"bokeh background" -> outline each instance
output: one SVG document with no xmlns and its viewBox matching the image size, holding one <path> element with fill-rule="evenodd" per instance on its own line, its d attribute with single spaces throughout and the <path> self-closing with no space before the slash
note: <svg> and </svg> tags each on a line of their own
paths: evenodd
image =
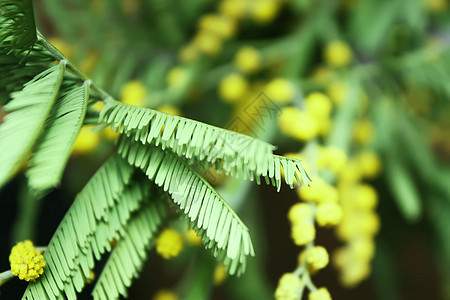
<svg viewBox="0 0 450 300">
<path fill-rule="evenodd" d="M 277 145 L 277 154 L 288 154 L 302 159 L 313 178 L 324 178 L 328 186 L 339 192 L 339 202 L 346 218 L 354 211 L 341 188 L 344 183 L 368 186 L 377 193 L 368 220 L 363 213 L 361 223 L 350 223 L 350 227 L 371 227 L 365 234 L 364 259 L 349 251 L 343 263 L 338 257 L 339 249 L 352 249 L 352 235 L 339 233 L 339 227 L 316 227 L 315 242 L 325 247 L 330 254 L 331 264 L 311 278 L 318 287 L 327 287 L 334 299 L 450 299 L 450 3 L 446 0 L 189 0 L 35 0 L 38 28 L 64 55 L 113 96 L 126 103 L 149 107 L 251 135 Z M 300 249 L 291 236 L 292 225 L 286 216 L 294 204 L 305 201 L 299 192 L 283 187 L 279 193 L 272 187 L 229 179 L 212 171 L 204 171 L 205 175 L 249 226 L 257 255 L 250 259 L 247 273 L 239 278 L 220 276 L 210 254 L 203 251 L 181 221 L 172 222 L 184 235 L 184 249 L 178 257 L 166 261 L 152 251 L 141 275 L 129 291 L 129 299 L 174 299 L 157 293 L 165 288 L 180 299 L 202 297 L 212 299 L 272 299 L 280 277 L 295 270 Z M 32 239 L 38 245 L 46 245 L 77 193 L 114 148 L 115 135 L 107 130 L 93 132 L 88 125 L 82 131 L 76 143 L 60 187 L 38 202 L 27 195 L 25 178 L 21 173 L 1 191 L 0 225 L 1 230 L 0 269 L 7 270 L 10 247 L 19 240 Z M 27 284 L 13 280 L 1 287 L 1 299 L 17 299 L 23 292 Z M 90 299 L 89 288 L 80 297 Z"/>
</svg>

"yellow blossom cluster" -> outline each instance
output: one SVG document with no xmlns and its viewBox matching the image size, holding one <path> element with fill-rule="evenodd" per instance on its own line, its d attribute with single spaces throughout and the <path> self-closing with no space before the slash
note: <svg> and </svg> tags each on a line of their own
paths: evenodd
<svg viewBox="0 0 450 300">
<path fill-rule="evenodd" d="M 160 289 L 153 295 L 152 300 L 175 300 L 179 299 L 176 294 L 172 291 L 167 289 Z"/>
<path fill-rule="evenodd" d="M 34 281 L 43 273 L 43 269 L 45 265 L 45 261 L 43 256 L 41 252 L 36 250 L 32 242 L 28 240 L 21 242 L 17 243 L 12 249 L 9 258 L 11 269 L 12 274 L 19 277 L 19 279 L 27 281 Z"/>
<path fill-rule="evenodd" d="M 337 250 L 334 254 L 334 262 L 341 272 L 340 277 L 343 284 L 347 286 L 353 286 L 357 284 L 368 276 L 370 272 L 370 263 L 374 255 L 375 248 L 374 237 L 378 231 L 380 226 L 380 222 L 375 210 L 378 202 L 378 197 L 375 189 L 370 185 L 361 181 L 363 178 L 372 178 L 378 174 L 381 164 L 377 155 L 373 152 L 366 150 L 358 153 L 349 163 L 352 167 L 346 169 L 344 176 L 339 177 L 338 184 L 339 195 L 344 213 L 342 222 L 337 226 L 336 231 L 339 238 L 347 243 L 345 246 Z"/>
<path fill-rule="evenodd" d="M 275 298 L 278 300 L 295 300 L 299 299 L 300 290 L 303 284 L 298 275 L 291 273 L 286 273 L 282 275 L 279 281 L 277 288 L 275 292 Z"/>
<path fill-rule="evenodd" d="M 157 253 L 161 255 L 163 258 L 168 259 L 175 257 L 179 255 L 183 248 L 183 239 L 180 233 L 173 229 L 165 229 L 161 233 L 156 240 L 156 249 Z"/>
<path fill-rule="evenodd" d="M 320 135 L 326 135 L 328 132 L 331 124 L 330 117 L 332 110 L 332 103 L 328 96 L 322 93 L 315 92 L 308 95 L 305 100 L 305 109 L 301 109 L 291 106 L 283 108 L 278 118 L 278 124 L 282 133 L 286 135 L 297 139 L 301 141 L 308 141 Z"/>
<path fill-rule="evenodd" d="M 332 41 L 325 46 L 324 53 L 324 58 L 326 63 L 331 67 L 340 68 L 348 66 L 351 62 L 352 58 L 352 53 L 350 48 L 345 42 L 338 40 L 334 40 L 336 41 Z"/>
</svg>

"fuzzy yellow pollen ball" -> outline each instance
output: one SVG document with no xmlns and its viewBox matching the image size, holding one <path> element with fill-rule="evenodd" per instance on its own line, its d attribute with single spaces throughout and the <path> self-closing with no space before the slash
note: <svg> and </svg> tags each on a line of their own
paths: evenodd
<svg viewBox="0 0 450 300">
<path fill-rule="evenodd" d="M 294 87 L 292 83 L 286 79 L 282 78 L 276 78 L 269 82 L 266 86 L 265 91 L 270 98 L 277 103 L 286 104 L 291 102 L 294 96 L 295 91 Z"/>
<path fill-rule="evenodd" d="M 350 47 L 345 42 L 341 41 L 333 41 L 326 45 L 325 49 L 324 56 L 326 63 L 332 67 L 340 68 L 345 67 L 349 65 L 352 59 L 352 53 Z"/>
<path fill-rule="evenodd" d="M 259 69 L 261 62 L 261 56 L 258 50 L 252 47 L 242 47 L 237 53 L 235 57 L 235 63 L 239 70 L 245 73 L 249 73 L 250 74 L 255 72 Z"/>
<path fill-rule="evenodd" d="M 244 95 L 248 92 L 249 86 L 247 81 L 241 74 L 233 73 L 228 75 L 220 81 L 219 91 L 219 95 L 227 102 L 232 103 L 241 100 Z"/>
</svg>

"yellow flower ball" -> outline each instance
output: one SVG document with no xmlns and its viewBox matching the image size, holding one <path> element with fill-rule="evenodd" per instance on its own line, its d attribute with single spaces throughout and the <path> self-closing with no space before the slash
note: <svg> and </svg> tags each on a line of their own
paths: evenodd
<svg viewBox="0 0 450 300">
<path fill-rule="evenodd" d="M 373 239 L 366 236 L 352 240 L 349 244 L 349 249 L 352 253 L 353 258 L 362 261 L 369 261 L 374 257 L 375 251 L 375 244 L 373 240 Z"/>
<path fill-rule="evenodd" d="M 331 101 L 325 94 L 317 92 L 315 92 L 308 95 L 305 100 L 307 109 L 312 115 L 320 120 L 327 119 L 329 118 L 332 110 L 332 105 Z"/>
<path fill-rule="evenodd" d="M 19 279 L 27 281 L 33 281 L 37 279 L 44 271 L 43 269 L 46 264 L 43 256 L 41 252 L 36 250 L 32 242 L 28 240 L 17 243 L 12 249 L 9 258 L 11 269 L 12 274 L 19 277 Z"/>
<path fill-rule="evenodd" d="M 333 41 L 326 45 L 324 55 L 325 60 L 327 64 L 333 67 L 339 68 L 347 66 L 351 63 L 352 57 L 352 53 L 350 47 L 345 42 L 341 41 Z"/>
<path fill-rule="evenodd" d="M 213 33 L 206 31 L 200 31 L 196 36 L 193 41 L 194 45 L 202 52 L 207 55 L 212 56 L 216 55 L 221 51 L 222 47 L 222 39 L 217 35 Z"/>
<path fill-rule="evenodd" d="M 353 140 L 357 143 L 361 145 L 366 145 L 373 141 L 375 133 L 375 130 L 373 125 L 371 121 L 365 119 L 363 120 L 357 121 L 354 126 L 353 136 Z"/>
<path fill-rule="evenodd" d="M 182 251 L 183 247 L 183 241 L 182 237 L 176 230 L 172 229 L 165 229 L 158 237 L 156 240 L 156 249 L 157 253 L 161 255 L 163 258 L 168 259 L 175 257 Z"/>
<path fill-rule="evenodd" d="M 176 300 L 178 299 L 177 295 L 173 292 L 169 290 L 165 289 L 160 289 L 162 290 L 157 291 L 152 298 L 152 300 Z"/>
<path fill-rule="evenodd" d="M 320 177 L 317 177 L 313 179 L 310 187 L 304 185 L 300 187 L 297 191 L 300 198 L 305 201 L 310 201 L 318 203 L 325 202 L 338 202 L 338 193 L 335 187 L 330 185 L 326 182 Z"/>
<path fill-rule="evenodd" d="M 340 106 L 345 103 L 349 95 L 349 86 L 347 82 L 341 81 L 334 81 L 328 85 L 326 89 L 327 94 L 336 106 Z"/>
<path fill-rule="evenodd" d="M 360 167 L 356 160 L 349 160 L 348 162 L 338 175 L 339 185 L 345 186 L 346 185 L 350 185 L 355 183 L 359 181 L 362 177 L 362 172 Z"/>
<path fill-rule="evenodd" d="M 283 274 L 278 283 L 278 285 L 274 295 L 276 300 L 297 300 L 299 297 L 299 292 L 302 285 L 301 279 L 296 275 L 292 273 L 286 273 L 284 274 Z"/>
<path fill-rule="evenodd" d="M 295 93 L 295 89 L 292 83 L 286 79 L 282 78 L 276 78 L 268 83 L 265 89 L 266 94 L 270 97 L 272 101 L 282 104 L 286 104 L 292 102 Z"/>
<path fill-rule="evenodd" d="M 259 68 L 261 64 L 261 56 L 258 50 L 252 47 L 247 46 L 242 48 L 237 52 L 234 61 L 238 69 L 243 72 L 246 73 L 250 74 L 256 72 Z"/>
<path fill-rule="evenodd" d="M 344 151 L 336 147 L 332 146 L 327 146 L 329 147 L 324 147 L 319 150 L 319 154 L 317 158 L 317 166 L 320 170 L 326 168 L 333 172 L 335 174 L 337 174 L 345 168 L 347 160 L 347 156 Z"/>
<path fill-rule="evenodd" d="M 278 124 L 281 132 L 288 136 L 295 138 L 301 141 L 307 141 L 312 139 L 316 137 L 318 133 L 318 123 L 311 115 L 306 112 L 298 110 L 294 107 L 284 107 L 281 111 L 278 117 Z"/>
<path fill-rule="evenodd" d="M 186 230 L 185 237 L 186 241 L 190 244 L 194 246 L 198 246 L 202 244 L 202 240 L 200 236 L 197 235 L 196 230 L 195 232 L 192 228 L 187 231 Z"/>
<path fill-rule="evenodd" d="M 222 38 L 226 39 L 230 38 L 235 35 L 237 26 L 235 20 L 225 15 L 207 14 L 200 18 L 199 23 L 199 29 L 203 31 L 207 31 L 212 33 Z"/>
<path fill-rule="evenodd" d="M 168 74 L 166 79 L 168 87 L 170 88 L 177 89 L 184 87 L 187 82 L 189 78 L 189 75 L 186 69 L 181 67 L 177 67 L 170 70 Z"/>
<path fill-rule="evenodd" d="M 220 3 L 218 11 L 222 14 L 235 19 L 239 19 L 243 17 L 245 14 L 247 10 L 247 4 L 245 1 L 239 0 L 224 0 Z"/>
<path fill-rule="evenodd" d="M 362 184 L 356 187 L 355 199 L 353 199 L 354 206 L 365 210 L 370 210 L 375 208 L 378 202 L 377 192 L 376 191 L 371 185 L 366 184 Z"/>
<path fill-rule="evenodd" d="M 314 213 L 311 205 L 306 203 L 297 203 L 291 207 L 288 213 L 288 218 L 292 224 L 294 224 L 300 222 L 306 222 L 312 218 Z"/>
<path fill-rule="evenodd" d="M 350 288 L 355 286 L 361 282 L 363 280 L 369 276 L 370 272 L 370 265 L 366 262 L 353 262 L 353 263 L 346 265 L 342 270 L 340 278 L 341 283 L 345 286 Z"/>
<path fill-rule="evenodd" d="M 313 224 L 308 222 L 296 222 L 292 227 L 292 229 L 291 236 L 294 241 L 295 244 L 299 246 L 303 246 L 311 242 L 315 239 L 316 232 L 315 228 Z"/>
<path fill-rule="evenodd" d="M 253 20 L 258 23 L 265 24 L 266 24 L 274 20 L 277 15 L 280 8 L 280 4 L 275 0 L 257 0 L 251 2 L 250 13 Z"/>
<path fill-rule="evenodd" d="M 326 202 L 318 205 L 318 207 L 316 217 L 317 224 L 320 226 L 334 226 L 338 224 L 342 221 L 343 216 L 343 212 L 342 209 L 339 204 L 338 204 L 334 202 Z"/>
<path fill-rule="evenodd" d="M 100 142 L 100 132 L 96 132 L 92 131 L 92 126 L 83 126 L 80 131 L 75 141 L 73 146 L 72 153 L 76 155 L 84 155 L 90 153 L 95 150 L 98 146 Z"/>
<path fill-rule="evenodd" d="M 147 91 L 144 85 L 140 81 L 136 80 L 132 80 L 132 81 L 127 82 L 123 87 L 120 93 L 121 97 L 123 103 L 131 105 L 140 106 L 145 106 L 145 101 L 144 101 L 147 94 Z"/>
<path fill-rule="evenodd" d="M 315 246 L 311 248 L 304 251 L 299 257 L 299 264 L 301 264 L 305 260 L 308 265 L 308 266 L 313 272 L 324 268 L 328 265 L 329 261 L 329 256 L 327 251 L 324 247 L 320 246 Z"/>
<path fill-rule="evenodd" d="M 174 106 L 169 104 L 165 104 L 165 105 L 160 106 L 156 109 L 160 112 L 167 113 L 173 115 L 180 116 L 181 114 L 180 110 Z"/>
<path fill-rule="evenodd" d="M 228 276 L 228 272 L 225 265 L 224 264 L 221 264 L 217 265 L 214 271 L 213 278 L 213 284 L 216 286 L 220 285 L 226 280 Z"/>
<path fill-rule="evenodd" d="M 220 83 L 219 88 L 219 94 L 223 100 L 229 103 L 233 103 L 238 101 L 242 99 L 247 93 L 249 89 L 249 85 L 245 77 L 241 75 L 236 73 L 232 73 L 223 78 Z"/>
<path fill-rule="evenodd" d="M 360 167 L 361 172 L 364 177 L 369 178 L 373 178 L 377 175 L 379 174 L 381 167 L 381 161 L 379 156 L 375 152 L 366 150 L 367 151 L 362 151 L 357 154 L 356 160 Z"/>
<path fill-rule="evenodd" d="M 314 291 L 311 291 L 308 297 L 308 300 L 332 300 L 331 296 L 329 292 L 325 287 L 322 287 Z"/>
</svg>

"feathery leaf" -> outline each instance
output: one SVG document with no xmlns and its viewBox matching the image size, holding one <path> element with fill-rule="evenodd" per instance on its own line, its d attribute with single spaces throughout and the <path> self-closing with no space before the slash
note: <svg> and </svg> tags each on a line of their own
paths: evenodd
<svg viewBox="0 0 450 300">
<path fill-rule="evenodd" d="M 219 170 L 224 170 L 226 174 L 240 178 L 253 180 L 254 176 L 259 185 L 261 176 L 265 177 L 266 184 L 270 182 L 279 189 L 281 184 L 281 165 L 285 173 L 285 181 L 292 189 L 295 177 L 298 183 L 303 182 L 309 185 L 309 178 L 300 161 L 281 157 L 273 154 L 275 146 L 248 136 L 188 119 L 149 109 L 128 105 L 109 99 L 99 117 L 99 121 L 111 125 L 112 129 L 120 132 L 144 144 L 161 145 L 161 149 L 170 148 L 179 156 L 183 156 L 192 161 L 199 162 L 209 167 L 214 166 Z"/>
<path fill-rule="evenodd" d="M 47 120 L 46 126 L 38 141 L 35 153 L 30 160 L 30 167 L 26 172 L 31 188 L 35 190 L 45 190 L 56 186 L 59 182 L 68 159 L 74 142 L 82 125 L 86 110 L 89 93 L 89 85 L 86 81 L 83 86 L 76 87 L 72 86 L 67 87 L 60 97 L 59 101 L 55 104 Z"/>
<path fill-rule="evenodd" d="M 205 247 L 214 251 L 214 255 L 224 262 L 231 274 L 237 273 L 238 275 L 244 272 L 246 264 L 246 256 L 254 256 L 254 251 L 248 229 L 226 202 L 203 177 L 190 167 L 186 160 L 178 156 L 167 149 L 163 150 L 153 145 L 143 145 L 138 142 L 122 137 L 120 141 L 118 152 L 131 164 L 139 168 L 157 185 L 170 194 L 174 202 L 188 219 L 195 230 L 199 230 Z"/>
<path fill-rule="evenodd" d="M 43 128 L 48 115 L 58 94 L 59 89 L 64 76 L 65 64 L 64 62 L 41 73 L 25 85 L 24 89 L 12 95 L 13 99 L 4 106 L 4 111 L 9 112 L 4 119 L 4 123 L 0 125 L 0 157 L 0 188 L 6 183 L 20 166 L 24 159 L 31 149 Z"/>
<path fill-rule="evenodd" d="M 94 257 L 100 259 L 105 250 L 110 250 L 110 241 L 115 238 L 119 238 L 130 217 L 131 213 L 139 208 L 141 202 L 146 196 L 146 187 L 137 182 L 130 182 L 134 169 L 118 156 L 112 156 L 94 175 L 78 195 L 61 222 L 49 243 L 44 255 L 47 264 L 41 277 L 34 282 L 30 283 L 24 295 L 25 299 L 58 299 L 65 295 L 69 299 L 76 299 L 76 291 L 80 292 L 84 285 L 84 278 L 88 278 L 91 270 L 94 266 Z"/>
<path fill-rule="evenodd" d="M 97 281 L 92 293 L 93 299 L 118 299 L 119 295 L 127 297 L 127 288 L 131 286 L 132 279 L 137 277 L 142 268 L 147 256 L 147 251 L 153 244 L 155 234 L 162 221 L 164 214 L 161 197 L 157 197 L 144 207 L 140 209 L 138 213 L 127 225 L 123 236 L 117 243 L 110 255 Z M 108 279 L 114 279 L 113 283 Z"/>
<path fill-rule="evenodd" d="M 31 49 L 37 40 L 37 36 L 34 13 L 32 2 L 32 0 L 0 0 L 0 44 L 5 45 L 5 42 L 9 42 L 9 50 L 11 51 L 15 50 L 24 51 Z"/>
</svg>

